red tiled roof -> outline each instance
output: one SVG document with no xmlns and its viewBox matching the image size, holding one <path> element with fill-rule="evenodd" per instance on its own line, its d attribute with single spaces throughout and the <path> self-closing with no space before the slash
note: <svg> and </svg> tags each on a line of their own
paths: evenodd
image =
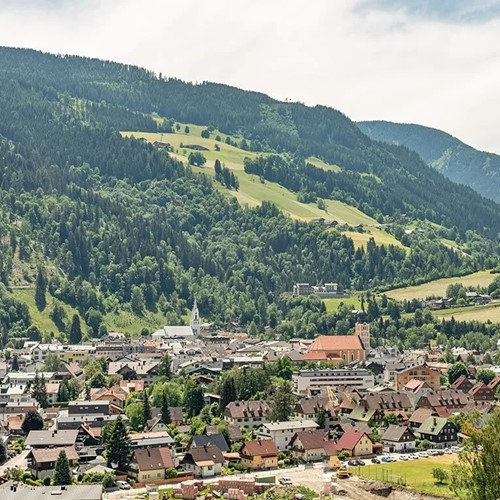
<svg viewBox="0 0 500 500">
<path fill-rule="evenodd" d="M 346 430 L 342 436 L 337 442 L 337 446 L 339 450 L 348 450 L 352 451 L 358 443 L 362 437 L 366 435 L 366 433 L 355 429 L 353 430 Z"/>
<path fill-rule="evenodd" d="M 316 338 L 316 339 L 310 347 L 308 352 L 321 351 L 327 351 L 325 352 L 344 350 L 364 350 L 360 340 L 360 338 L 356 335 L 323 335 Z"/>
<path fill-rule="evenodd" d="M 257 456 L 267 456 L 278 455 L 278 450 L 273 440 L 271 439 L 267 439 L 263 440 L 259 440 L 249 441 L 245 443 L 241 451 L 241 455 L 246 456 L 252 457 Z"/>
<path fill-rule="evenodd" d="M 133 460 L 137 465 L 140 471 L 144 471 L 153 470 L 173 468 L 175 467 L 169 448 L 163 447 L 159 448 L 148 448 L 135 450 Z"/>
<path fill-rule="evenodd" d="M 292 440 L 294 443 L 298 438 L 304 450 L 319 449 L 324 447 L 325 439 L 325 433 L 320 430 L 306 431 L 297 432 Z"/>
</svg>

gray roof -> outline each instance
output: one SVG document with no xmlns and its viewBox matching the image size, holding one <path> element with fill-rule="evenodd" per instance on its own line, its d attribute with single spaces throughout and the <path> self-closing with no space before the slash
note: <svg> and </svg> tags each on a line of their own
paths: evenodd
<svg viewBox="0 0 500 500">
<path fill-rule="evenodd" d="M 388 426 L 388 427 L 382 436 L 382 441 L 400 442 L 402 439 L 405 432 L 408 432 L 414 437 L 413 433 L 410 428 L 406 426 L 401 426 L 392 424 Z"/>
<path fill-rule="evenodd" d="M 101 500 L 103 490 L 102 485 L 75 485 L 60 487 L 62 486 L 30 486 L 20 483 L 16 483 L 9 481 L 0 486 L 0 496 L 10 500 L 39 500 L 45 498 L 49 499 L 54 498 L 60 500 Z"/>
<path fill-rule="evenodd" d="M 304 428 L 317 428 L 318 424 L 312 420 L 298 420 L 294 421 L 290 421 L 276 422 L 266 423 L 261 426 L 269 431 L 288 430 L 294 430 Z"/>
<path fill-rule="evenodd" d="M 50 431 L 41 430 L 37 431 L 30 431 L 26 439 L 25 446 L 70 446 L 75 444 L 78 434 L 78 430 L 68 430 Z"/>
</svg>

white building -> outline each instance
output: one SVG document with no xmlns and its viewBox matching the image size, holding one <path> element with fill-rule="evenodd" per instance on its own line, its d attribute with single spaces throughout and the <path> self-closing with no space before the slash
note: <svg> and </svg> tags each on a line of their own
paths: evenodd
<svg viewBox="0 0 500 500">
<path fill-rule="evenodd" d="M 314 393 L 319 391 L 321 387 L 330 387 L 334 388 L 345 387 L 354 388 L 364 390 L 375 387 L 374 376 L 367 369 L 355 369 L 341 368 L 343 369 L 320 370 L 316 369 L 308 370 L 301 370 L 297 373 L 292 375 L 293 392 L 299 396 L 306 395 L 308 391 Z"/>
<path fill-rule="evenodd" d="M 311 420 L 296 420 L 298 421 L 276 422 L 266 423 L 262 425 L 258 432 L 257 439 L 272 439 L 279 451 L 285 451 L 290 449 L 289 445 L 293 436 L 298 432 L 309 430 L 314 430 L 318 427 L 317 423 Z"/>
</svg>

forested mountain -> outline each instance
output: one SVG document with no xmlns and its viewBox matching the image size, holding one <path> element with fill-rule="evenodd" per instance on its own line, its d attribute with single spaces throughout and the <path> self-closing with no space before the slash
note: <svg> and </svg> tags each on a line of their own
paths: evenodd
<svg viewBox="0 0 500 500">
<path fill-rule="evenodd" d="M 0 50 L 0 277 L 0 332 L 23 336 L 31 321 L 25 307 L 13 300 L 6 290 L 22 263 L 38 264 L 51 296 L 76 307 L 97 337 L 105 314 L 124 307 L 139 315 L 148 310 L 164 312 L 174 323 L 179 321 L 196 296 L 202 315 L 219 322 L 236 321 L 274 327 L 288 311 L 280 296 L 298 281 L 318 282 L 333 281 L 356 290 L 400 285 L 497 266 L 498 258 L 499 206 L 464 187 L 457 186 L 427 166 L 409 149 L 372 142 L 345 115 L 324 107 L 309 108 L 301 104 L 281 103 L 263 95 L 214 84 L 193 85 L 174 80 L 165 80 L 139 68 L 83 58 L 53 56 L 31 51 L 4 48 Z M 427 219 L 444 225 L 449 237 L 469 242 L 471 250 L 467 256 L 441 244 L 441 240 L 417 234 L 407 238 L 408 250 L 393 246 L 377 246 L 372 240 L 365 248 L 355 248 L 352 240 L 338 232 L 286 218 L 274 205 L 265 202 L 258 208 L 246 209 L 219 193 L 208 176 L 197 174 L 167 153 L 143 141 L 120 136 L 119 130 L 173 131 L 178 120 L 213 126 L 247 137 L 251 148 L 267 155 L 247 164 L 264 179 L 270 176 L 291 189 L 352 202 L 389 225 L 405 214 L 407 220 Z M 309 153 L 342 166 L 340 174 L 319 171 L 303 161 Z"/>
<path fill-rule="evenodd" d="M 500 203 L 500 155 L 477 150 L 449 134 L 437 129 L 413 124 L 403 124 L 384 121 L 366 121 L 358 123 L 359 129 L 374 140 L 405 146 L 419 154 L 425 162 L 455 182 L 469 186 L 484 196 L 494 200 Z"/>
</svg>

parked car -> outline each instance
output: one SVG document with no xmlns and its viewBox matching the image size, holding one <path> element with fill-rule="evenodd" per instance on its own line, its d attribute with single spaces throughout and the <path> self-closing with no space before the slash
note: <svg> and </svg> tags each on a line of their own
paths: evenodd
<svg viewBox="0 0 500 500">
<path fill-rule="evenodd" d="M 439 451 L 437 450 L 430 450 L 429 452 L 429 456 L 436 456 L 440 455 Z"/>
<path fill-rule="evenodd" d="M 291 477 L 285 476 L 279 479 L 280 484 L 285 485 L 291 485 L 292 483 Z"/>
<path fill-rule="evenodd" d="M 355 460 L 349 460 L 348 463 L 349 466 L 357 466 L 358 464 L 357 462 L 359 461 Z"/>
<path fill-rule="evenodd" d="M 389 463 L 394 461 L 396 460 L 389 456 L 383 456 L 381 459 L 382 462 Z"/>
<path fill-rule="evenodd" d="M 426 458 L 430 456 L 429 453 L 424 451 L 425 452 L 420 452 L 419 455 L 419 457 Z"/>
<path fill-rule="evenodd" d="M 364 466 L 366 465 L 364 461 L 362 460 L 356 460 L 357 465 L 360 466 Z"/>
<path fill-rule="evenodd" d="M 419 455 L 415 453 L 413 453 L 408 456 L 411 459 L 418 459 L 419 457 Z"/>
<path fill-rule="evenodd" d="M 125 481 L 121 480 L 117 480 L 116 483 L 119 488 L 124 490 L 128 490 L 132 488 L 131 487 L 129 483 Z"/>
<path fill-rule="evenodd" d="M 400 458 L 401 461 L 408 461 L 409 459 L 410 458 L 406 455 L 401 455 Z"/>
<path fill-rule="evenodd" d="M 449 454 L 453 454 L 453 453 L 452 449 L 448 448 L 444 450 L 444 454 L 451 455 Z"/>
<path fill-rule="evenodd" d="M 381 463 L 380 459 L 375 457 L 376 458 L 372 458 L 371 461 L 372 463 L 379 464 Z"/>
</svg>

